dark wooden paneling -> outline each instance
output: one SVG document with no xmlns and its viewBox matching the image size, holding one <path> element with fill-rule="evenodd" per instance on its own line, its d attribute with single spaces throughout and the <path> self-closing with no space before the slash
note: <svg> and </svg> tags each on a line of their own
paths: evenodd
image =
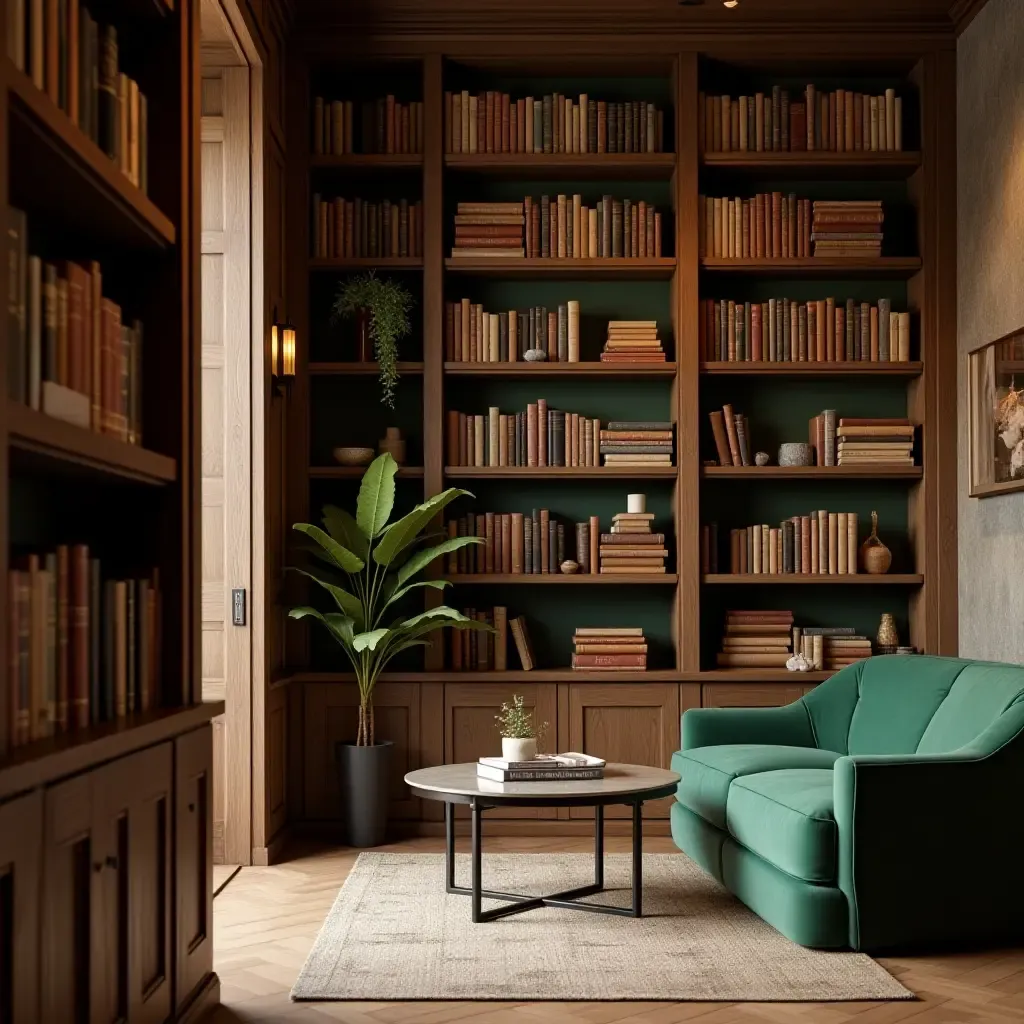
<svg viewBox="0 0 1024 1024">
<path fill-rule="evenodd" d="M 786 705 L 800 698 L 808 688 L 798 683 L 789 684 L 727 683 L 712 683 L 703 685 L 702 704 L 706 707 L 769 707 Z"/>
</svg>

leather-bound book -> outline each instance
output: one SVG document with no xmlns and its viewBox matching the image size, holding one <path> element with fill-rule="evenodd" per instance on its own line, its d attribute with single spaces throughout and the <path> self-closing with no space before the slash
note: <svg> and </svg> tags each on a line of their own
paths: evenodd
<svg viewBox="0 0 1024 1024">
<path fill-rule="evenodd" d="M 709 413 L 709 416 L 716 445 L 719 465 L 728 466 L 733 464 L 723 413 L 717 410 Z"/>
<path fill-rule="evenodd" d="M 533 540 L 534 530 L 534 516 L 524 516 L 523 521 L 523 570 L 524 574 L 531 574 L 535 572 Z"/>
<path fill-rule="evenodd" d="M 524 526 L 524 517 L 522 513 L 512 513 L 508 516 L 509 524 L 509 543 L 507 547 L 510 553 L 509 557 L 510 561 L 508 571 L 513 574 L 523 574 L 525 569 L 524 550 L 525 535 Z"/>
<path fill-rule="evenodd" d="M 538 524 L 535 523 L 535 554 L 539 545 L 539 558 L 540 572 L 545 574 L 552 572 L 549 556 L 549 543 L 548 539 L 550 522 L 550 514 L 548 509 L 541 509 L 539 514 L 539 529 L 536 528 Z"/>
</svg>

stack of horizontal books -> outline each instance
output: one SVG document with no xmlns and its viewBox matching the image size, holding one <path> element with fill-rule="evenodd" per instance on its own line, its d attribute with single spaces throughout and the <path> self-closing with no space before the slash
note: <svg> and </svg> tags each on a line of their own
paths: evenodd
<svg viewBox="0 0 1024 1024">
<path fill-rule="evenodd" d="M 909 419 L 895 418 L 841 418 L 836 432 L 838 461 L 839 466 L 874 464 L 913 466 L 914 427 Z"/>
<path fill-rule="evenodd" d="M 486 258 L 524 257 L 524 218 L 522 202 L 465 202 L 458 204 L 455 219 L 455 241 L 451 257 Z"/>
<path fill-rule="evenodd" d="M 584 754 L 571 752 L 562 754 L 539 754 L 529 760 L 515 761 L 497 757 L 480 757 L 477 766 L 477 778 L 492 783 L 569 781 L 594 780 L 603 778 L 606 763 L 603 759 Z"/>
<path fill-rule="evenodd" d="M 717 657 L 717 665 L 724 668 L 784 668 L 790 656 L 792 640 L 793 616 L 792 611 L 727 611 L 721 652 Z"/>
<path fill-rule="evenodd" d="M 814 670 L 838 670 L 872 655 L 872 642 L 868 637 L 858 634 L 854 627 L 797 627 L 793 629 L 794 650 L 803 655 Z"/>
<path fill-rule="evenodd" d="M 607 339 L 600 357 L 601 362 L 624 363 L 640 363 L 665 362 L 666 356 L 658 335 L 657 321 L 609 321 L 607 329 Z"/>
<path fill-rule="evenodd" d="M 883 236 L 882 226 L 884 215 L 881 200 L 849 201 L 817 201 L 813 202 L 812 240 L 814 244 L 814 257 L 859 257 L 876 258 L 881 255 Z"/>
<path fill-rule="evenodd" d="M 601 574 L 641 575 L 666 573 L 665 563 L 668 552 L 664 545 L 664 534 L 652 532 L 653 513 L 641 512 L 624 512 L 614 515 L 610 534 L 601 535 L 599 550 L 599 570 Z"/>
<path fill-rule="evenodd" d="M 645 670 L 647 662 L 647 644 L 641 627 L 597 627 L 593 628 L 577 628 L 574 635 L 574 650 L 571 667 L 575 670 L 600 671 L 628 671 Z"/>
<path fill-rule="evenodd" d="M 605 466 L 620 466 L 639 467 L 655 465 L 672 465 L 673 453 L 673 424 L 668 421 L 611 421 L 600 433 L 600 452 Z"/>
</svg>

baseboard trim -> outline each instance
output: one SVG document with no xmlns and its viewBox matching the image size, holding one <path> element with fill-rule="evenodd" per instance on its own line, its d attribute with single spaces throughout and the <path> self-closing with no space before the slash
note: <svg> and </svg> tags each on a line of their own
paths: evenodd
<svg viewBox="0 0 1024 1024">
<path fill-rule="evenodd" d="M 220 981 L 216 972 L 211 972 L 197 989 L 192 999 L 184 1008 L 179 1010 L 174 1018 L 177 1024 L 197 1024 L 220 1005 Z"/>
<path fill-rule="evenodd" d="M 488 819 L 484 818 L 484 836 L 555 838 L 589 837 L 593 835 L 593 822 L 585 820 Z M 444 837 L 444 822 L 412 821 L 394 821 L 389 823 L 388 836 L 393 839 L 421 837 Z M 342 823 L 333 821 L 304 821 L 291 823 L 291 836 L 298 837 L 343 841 Z M 665 837 L 670 835 L 669 821 L 665 819 L 644 820 L 643 830 L 644 836 Z M 627 820 L 605 819 L 605 836 L 631 836 L 631 822 Z M 468 837 L 470 822 L 456 821 L 456 835 Z"/>
<path fill-rule="evenodd" d="M 273 865 L 282 861 L 285 848 L 292 839 L 292 824 L 287 824 L 278 830 L 266 847 L 253 847 L 252 852 L 252 865 L 263 867 Z"/>
</svg>

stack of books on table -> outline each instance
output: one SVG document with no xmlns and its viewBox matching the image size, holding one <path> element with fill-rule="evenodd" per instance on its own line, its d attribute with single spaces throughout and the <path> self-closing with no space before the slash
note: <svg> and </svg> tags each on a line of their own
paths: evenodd
<svg viewBox="0 0 1024 1024">
<path fill-rule="evenodd" d="M 524 257 L 524 219 L 522 202 L 467 202 L 458 204 L 455 219 L 455 240 L 451 257 L 488 258 Z"/>
<path fill-rule="evenodd" d="M 717 657 L 717 666 L 725 668 L 784 668 L 791 654 L 793 615 L 792 611 L 727 611 L 721 652 Z"/>
<path fill-rule="evenodd" d="M 884 216 L 881 199 L 861 201 L 814 201 L 813 206 L 812 238 L 815 257 L 862 257 L 875 258 L 880 257 L 883 237 L 882 226 Z"/>
<path fill-rule="evenodd" d="M 601 779 L 604 775 L 605 760 L 585 754 L 571 752 L 563 754 L 538 754 L 535 758 L 524 761 L 512 761 L 497 757 L 481 757 L 476 768 L 478 779 L 496 783 L 514 782 L 577 781 Z"/>
<path fill-rule="evenodd" d="M 571 667 L 575 670 L 600 671 L 646 671 L 647 657 L 647 644 L 641 627 L 600 627 L 596 628 L 577 628 L 574 635 L 574 650 Z"/>
<path fill-rule="evenodd" d="M 622 466 L 639 467 L 655 465 L 672 465 L 673 451 L 673 424 L 668 421 L 611 421 L 600 433 L 600 452 L 605 466 Z"/>
<path fill-rule="evenodd" d="M 600 357 L 601 362 L 624 363 L 639 363 L 666 362 L 666 357 L 658 333 L 656 321 L 609 321 L 606 342 Z"/>
<path fill-rule="evenodd" d="M 652 532 L 653 513 L 637 513 L 624 512 L 614 515 L 610 534 L 601 534 L 599 550 L 599 572 L 603 574 L 633 575 L 664 574 L 666 570 L 665 564 L 668 552 L 664 545 L 664 534 Z"/>
<path fill-rule="evenodd" d="M 854 627 L 797 627 L 793 630 L 794 650 L 803 655 L 814 670 L 837 670 L 855 662 L 872 656 L 872 642 L 867 636 L 857 634 Z"/>
<path fill-rule="evenodd" d="M 913 466 L 914 427 L 908 419 L 858 418 L 841 418 L 836 432 L 838 465 L 882 464 L 887 465 Z"/>
</svg>

